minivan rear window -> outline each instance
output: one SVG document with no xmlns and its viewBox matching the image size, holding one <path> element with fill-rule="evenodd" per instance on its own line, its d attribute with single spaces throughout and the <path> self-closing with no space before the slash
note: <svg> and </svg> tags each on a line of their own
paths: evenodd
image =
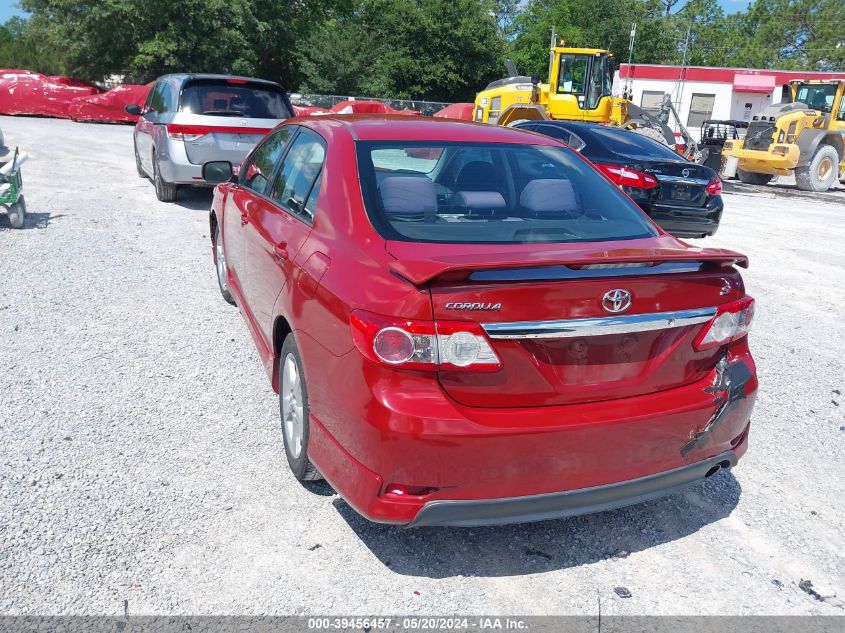
<svg viewBox="0 0 845 633">
<path fill-rule="evenodd" d="M 360 177 L 368 214 L 376 230 L 386 239 L 421 242 L 458 243 L 549 243 L 625 240 L 657 236 L 658 231 L 640 209 L 570 148 L 525 144 L 459 143 L 357 142 Z"/>
<path fill-rule="evenodd" d="M 259 82 L 251 82 L 242 80 L 198 79 L 186 83 L 182 90 L 179 109 L 181 112 L 212 116 L 269 119 L 286 119 L 292 116 L 286 95 L 279 87 Z"/>
</svg>

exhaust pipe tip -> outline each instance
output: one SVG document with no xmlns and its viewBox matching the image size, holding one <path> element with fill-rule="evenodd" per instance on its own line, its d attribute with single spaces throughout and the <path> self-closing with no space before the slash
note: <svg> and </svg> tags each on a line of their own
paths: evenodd
<svg viewBox="0 0 845 633">
<path fill-rule="evenodd" d="M 706 474 L 705 473 L 705 478 L 709 478 L 716 474 L 722 469 L 722 465 L 720 464 L 716 464 L 708 470 Z"/>
</svg>

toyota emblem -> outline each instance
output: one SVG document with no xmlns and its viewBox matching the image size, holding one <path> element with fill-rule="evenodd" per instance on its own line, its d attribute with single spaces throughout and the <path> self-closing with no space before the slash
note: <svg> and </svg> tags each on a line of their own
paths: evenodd
<svg viewBox="0 0 845 633">
<path fill-rule="evenodd" d="M 632 301 L 630 292 L 623 289 L 614 289 L 604 293 L 602 300 L 602 306 L 607 312 L 614 313 L 620 313 L 626 311 L 631 305 Z"/>
<path fill-rule="evenodd" d="M 690 173 L 690 171 L 688 168 L 684 168 L 681 173 L 683 174 L 681 175 L 685 178 L 689 177 Z"/>
</svg>

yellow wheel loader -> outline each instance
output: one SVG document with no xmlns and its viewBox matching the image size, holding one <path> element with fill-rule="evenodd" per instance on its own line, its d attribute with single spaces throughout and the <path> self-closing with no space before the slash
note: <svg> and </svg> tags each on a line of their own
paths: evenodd
<svg viewBox="0 0 845 633">
<path fill-rule="evenodd" d="M 675 134 L 667 124 L 671 115 L 677 123 L 684 145 L 682 155 L 697 160 L 700 156 L 697 144 L 681 123 L 669 96 L 665 95 L 659 116 L 654 116 L 632 103 L 627 96 L 615 97 L 611 94 L 615 64 L 611 53 L 603 49 L 554 47 L 550 48 L 549 83 L 543 84 L 535 78 L 518 75 L 512 60 L 506 63 L 507 77 L 491 83 L 476 96 L 473 114 L 474 121 L 508 126 L 518 121 L 550 119 L 581 121 L 615 126 L 633 130 L 655 139 L 673 148 L 677 145 Z"/>
<path fill-rule="evenodd" d="M 826 81 L 790 81 L 791 102 L 772 105 L 753 117 L 744 139 L 726 142 L 722 153 L 725 163 L 724 175 L 731 176 L 735 168 L 737 177 L 744 183 L 763 185 L 768 183 L 775 175 L 789 175 L 794 173 L 797 187 L 803 191 L 825 192 L 838 180 L 845 182 L 845 82 L 838 80 Z"/>
</svg>

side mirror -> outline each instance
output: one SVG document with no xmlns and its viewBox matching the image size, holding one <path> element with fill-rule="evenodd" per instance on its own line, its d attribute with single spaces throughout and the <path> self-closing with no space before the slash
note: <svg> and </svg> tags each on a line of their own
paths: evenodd
<svg viewBox="0 0 845 633">
<path fill-rule="evenodd" d="M 128 114 L 138 116 L 142 115 L 142 111 L 141 107 L 137 104 L 127 104 L 124 109 Z"/>
<path fill-rule="evenodd" d="M 226 182 L 231 180 L 233 176 L 233 169 L 232 164 L 228 161 L 212 161 L 204 164 L 202 168 L 202 178 L 207 182 L 216 184 Z"/>
</svg>

